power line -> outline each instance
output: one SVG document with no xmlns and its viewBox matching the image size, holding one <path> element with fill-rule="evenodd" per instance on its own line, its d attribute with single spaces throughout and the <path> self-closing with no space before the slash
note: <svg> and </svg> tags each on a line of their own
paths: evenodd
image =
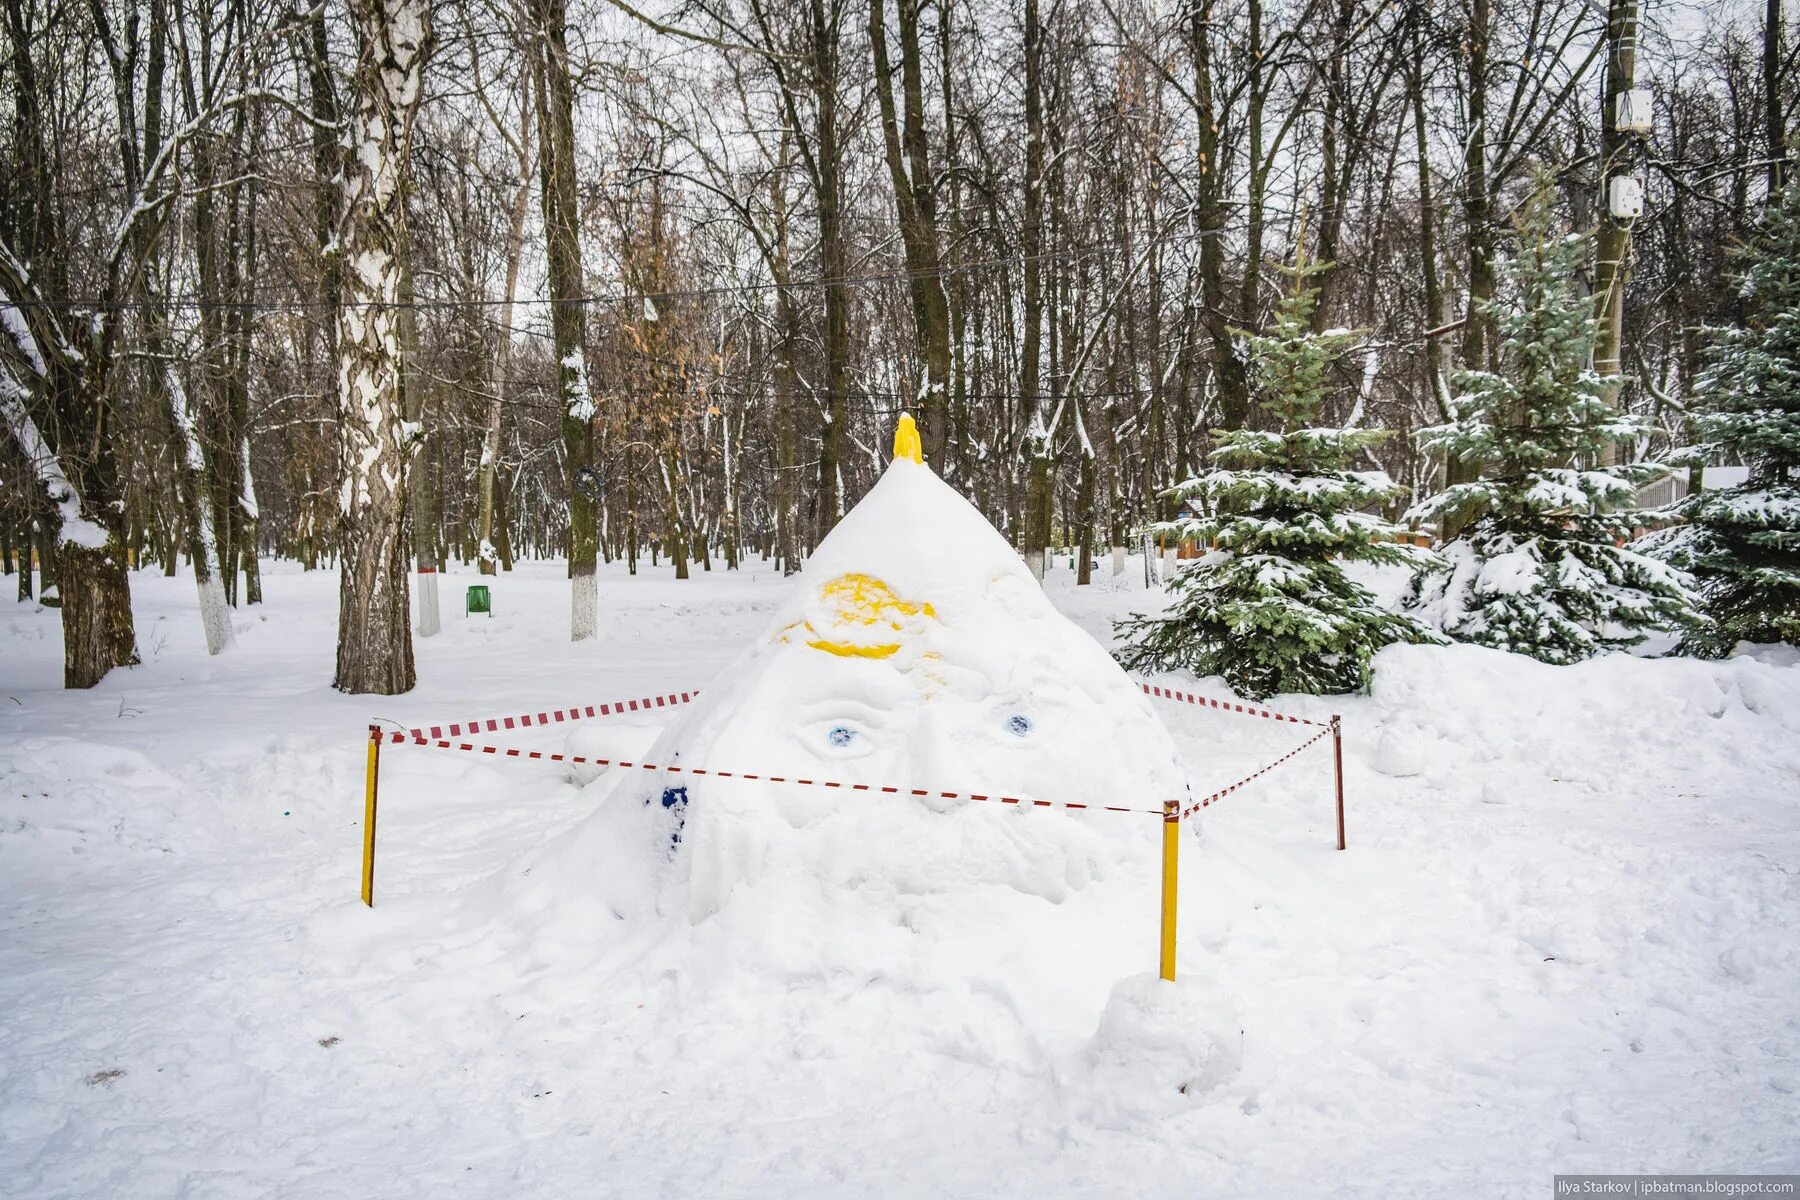
<svg viewBox="0 0 1800 1200">
<path fill-rule="evenodd" d="M 1094 257 L 1126 246 L 1122 243 L 1094 243 L 1074 249 L 988 258 L 926 270 L 892 270 L 828 278 L 737 284 L 647 292 L 617 292 L 567 298 L 528 297 L 509 300 L 489 298 L 463 300 L 431 299 L 404 302 L 294 301 L 213 301 L 190 295 L 167 297 L 159 301 L 137 299 L 107 300 L 96 298 L 28 299 L 11 303 L 11 307 L 117 311 L 179 307 L 212 311 L 263 312 L 296 315 L 307 311 L 370 308 L 388 310 L 445 311 L 532 305 L 602 306 L 668 302 L 787 291 L 804 291 L 949 277 L 992 268 Z M 1134 247 L 1223 235 L 1225 229 L 1172 233 L 1131 243 Z"/>
<path fill-rule="evenodd" d="M 1233 230 L 1223 225 L 1210 229 L 1186 229 L 1130 241 L 1093 242 L 1072 249 L 1043 251 L 1035 255 L 1002 255 L 925 270 L 897 269 L 828 278 L 716 285 L 657 291 L 621 291 L 560 299 L 545 297 L 460 299 L 417 299 L 406 302 L 359 302 L 296 299 L 277 301 L 207 299 L 190 293 L 156 300 L 132 299 L 106 300 L 94 297 L 28 299 L 12 302 L 11 307 L 115 312 L 180 308 L 198 311 L 256 313 L 295 316 L 317 311 L 335 312 L 345 308 L 450 312 L 508 307 L 572 305 L 582 307 L 654 304 L 795 291 L 808 291 L 949 278 L 992 269 L 1093 258 L 1116 251 L 1134 251 L 1153 244 L 1164 245 L 1230 235 Z M 1266 202 L 1260 208 L 1265 217 L 1292 217 L 1300 210 Z M 539 330 L 515 328 L 514 332 L 542 336 Z M 1245 201 L 1227 201 L 1232 208 L 1245 208 Z M 1375 207 L 1371 204 L 1351 206 L 1360 210 Z M 1418 208 L 1415 202 L 1393 207 Z M 1448 202 L 1440 202 L 1432 207 L 1442 209 Z"/>
<path fill-rule="evenodd" d="M 1231 229 L 1221 226 L 1210 229 L 1186 229 L 1130 241 L 1092 242 L 1072 249 L 1043 251 L 1035 255 L 1002 255 L 925 270 L 899 269 L 828 278 L 717 285 L 694 288 L 605 293 L 560 299 L 546 297 L 414 300 L 407 302 L 355 302 L 294 299 L 280 302 L 211 300 L 189 294 L 152 301 L 137 299 L 105 301 L 98 298 L 35 299 L 18 302 L 14 307 L 117 311 L 179 307 L 204 311 L 249 312 L 296 315 L 311 311 L 335 311 L 348 307 L 422 311 L 454 311 L 522 306 L 589 306 L 658 304 L 686 300 L 909 282 L 932 278 L 945 279 L 984 270 L 1038 263 L 1081 260 L 1109 253 L 1230 235 Z M 1289 218 L 1301 210 L 1264 203 L 1261 212 Z M 1244 207 L 1243 202 L 1231 201 L 1233 207 Z"/>
</svg>

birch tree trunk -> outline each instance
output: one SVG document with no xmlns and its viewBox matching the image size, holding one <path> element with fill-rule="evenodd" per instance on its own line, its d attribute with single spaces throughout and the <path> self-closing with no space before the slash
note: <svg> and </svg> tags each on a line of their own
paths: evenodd
<svg viewBox="0 0 1800 1200">
<path fill-rule="evenodd" d="M 421 98 L 423 66 L 430 49 L 431 15 L 426 0 L 350 0 L 348 7 L 358 39 L 358 58 L 352 87 L 340 238 L 344 268 L 337 330 L 342 463 L 340 613 L 335 687 L 344 692 L 390 694 L 408 691 L 415 683 L 407 568 L 407 471 L 416 436 L 403 420 L 400 302 L 405 239 L 403 199 L 412 124 Z"/>
</svg>

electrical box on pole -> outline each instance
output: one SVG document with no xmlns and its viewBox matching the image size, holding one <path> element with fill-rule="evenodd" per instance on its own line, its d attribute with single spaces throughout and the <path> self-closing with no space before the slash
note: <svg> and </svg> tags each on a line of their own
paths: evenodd
<svg viewBox="0 0 1800 1200">
<path fill-rule="evenodd" d="M 1615 94 L 1614 127 L 1619 133 L 1641 136 L 1649 136 L 1653 127 L 1653 110 L 1652 93 L 1647 89 L 1630 89 Z"/>
<path fill-rule="evenodd" d="M 1594 241 L 1594 295 L 1596 334 L 1592 360 L 1596 373 L 1610 381 L 1605 398 L 1610 405 L 1618 403 L 1623 353 L 1625 293 L 1631 266 L 1632 225 L 1644 212 L 1643 156 L 1651 122 L 1650 94 L 1636 86 L 1636 48 L 1642 0 L 1607 0 L 1605 40 L 1606 64 L 1600 104 L 1599 206 L 1603 212 Z"/>
<path fill-rule="evenodd" d="M 1610 180 L 1607 199 L 1609 215 L 1618 220 L 1628 220 L 1641 217 L 1644 207 L 1644 190 L 1642 182 L 1634 176 L 1615 176 Z"/>
</svg>

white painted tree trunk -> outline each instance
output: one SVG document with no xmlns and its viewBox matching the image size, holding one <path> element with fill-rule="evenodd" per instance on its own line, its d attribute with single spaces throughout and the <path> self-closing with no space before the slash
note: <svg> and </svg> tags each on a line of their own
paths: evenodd
<svg viewBox="0 0 1800 1200">
<path fill-rule="evenodd" d="M 421 637 L 436 636 L 441 630 L 438 579 L 438 568 L 419 568 L 417 572 L 418 600 L 418 632 Z"/>
<path fill-rule="evenodd" d="M 167 362 L 163 373 L 173 425 L 181 443 L 183 480 L 181 490 L 191 524 L 190 547 L 204 634 L 209 655 L 216 655 L 230 647 L 234 640 L 230 608 L 225 591 L 213 513 L 205 485 L 205 461 L 184 383 L 171 360 Z"/>
<path fill-rule="evenodd" d="M 593 637 L 597 627 L 597 575 L 591 573 L 571 576 L 571 639 L 577 641 Z"/>
<path fill-rule="evenodd" d="M 514 325 L 514 308 L 524 245 L 524 233 L 529 187 L 522 186 L 516 190 L 512 206 L 506 273 L 505 298 L 501 309 L 498 344 L 493 375 L 490 384 L 491 397 L 486 417 L 478 480 L 478 571 L 484 577 L 498 574 L 498 556 L 492 541 L 495 507 L 494 493 L 501 449 L 501 425 L 504 406 L 507 400 Z M 528 164 L 521 154 L 521 179 L 525 177 Z M 528 106 L 522 105 L 522 112 L 528 111 Z"/>
<path fill-rule="evenodd" d="M 252 471 L 249 440 L 247 436 L 242 440 L 241 457 L 243 468 L 243 485 L 240 497 L 240 506 L 244 520 L 246 557 L 243 564 L 246 572 L 244 601 L 247 606 L 262 603 L 260 572 L 257 560 L 258 550 L 258 527 L 260 516 Z"/>
</svg>

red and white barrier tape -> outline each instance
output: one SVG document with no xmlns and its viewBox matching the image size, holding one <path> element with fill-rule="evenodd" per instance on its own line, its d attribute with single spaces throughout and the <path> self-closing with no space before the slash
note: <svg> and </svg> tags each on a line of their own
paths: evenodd
<svg viewBox="0 0 1800 1200">
<path fill-rule="evenodd" d="M 451 741 L 461 735 L 525 728 L 674 707 L 692 702 L 698 694 L 697 689 L 643 698 L 412 729 L 401 732 L 373 730 L 380 740 L 508 757 L 607 766 L 651 771 L 916 797 L 983 801 L 1020 806 L 1151 814 L 1167 818 L 1167 811 L 1121 806 L 1044 801 L 1031 798 L 861 784 L 735 771 L 645 763 Z M 1321 732 L 1250 775 L 1178 811 L 1177 818 L 1184 820 L 1279 766 L 1331 733 L 1332 724 L 1140 682 L 1141 689 L 1152 697 L 1280 721 L 1320 727 Z"/>
<path fill-rule="evenodd" d="M 671 707 L 689 703 L 700 693 L 696 690 L 636 699 L 507 717 L 483 719 L 440 726 L 420 727 L 384 735 L 392 741 L 443 739 L 484 732 L 495 732 Z"/>
<path fill-rule="evenodd" d="M 1179 813 L 1178 818 L 1183 820 L 1215 802 L 1236 791 L 1289 760 L 1333 732 L 1332 727 L 1328 726 L 1287 753 L 1240 780 L 1194 803 Z"/>
<path fill-rule="evenodd" d="M 442 739 L 486 732 L 496 732 L 677 706 L 691 702 L 700 694 L 696 689 L 656 696 L 504 717 L 480 719 L 448 724 L 416 727 L 390 735 L 390 740 L 399 741 L 409 738 Z M 1275 720 L 1328 728 L 1329 723 L 1272 711 L 1245 704 L 1218 700 L 1158 685 L 1140 682 L 1140 688 L 1151 697 Z"/>
<path fill-rule="evenodd" d="M 1308 725 L 1329 727 L 1330 723 L 1276 712 L 1234 702 L 1223 701 L 1176 690 L 1163 686 L 1140 682 L 1140 689 L 1153 697 L 1280 721 Z"/>
<path fill-rule="evenodd" d="M 775 784 L 787 784 L 890 795 L 992 802 L 1023 807 L 1038 807 L 1137 813 L 1164 816 L 1164 811 L 1120 806 L 1059 802 L 1003 795 L 947 791 L 822 780 L 770 774 L 658 764 L 467 743 L 412 735 L 382 734 L 391 740 L 448 749 L 506 757 L 583 764 Z"/>
</svg>

